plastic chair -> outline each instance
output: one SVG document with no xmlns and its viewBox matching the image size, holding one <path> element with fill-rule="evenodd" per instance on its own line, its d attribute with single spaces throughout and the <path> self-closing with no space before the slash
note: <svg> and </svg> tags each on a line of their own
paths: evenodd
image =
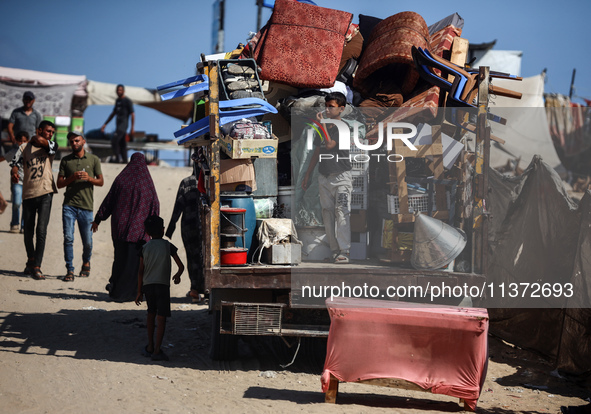
<svg viewBox="0 0 591 414">
<path fill-rule="evenodd" d="M 161 94 L 161 98 L 163 101 L 179 97 L 204 91 L 209 89 L 209 79 L 207 75 L 202 74 L 199 75 L 175 81 L 168 84 L 162 85 L 157 87 L 157 91 L 160 93 L 165 90 L 174 88 L 196 82 L 202 82 L 195 85 L 191 85 L 180 89 L 163 94 Z"/>
<path fill-rule="evenodd" d="M 220 126 L 245 118 L 263 115 L 269 113 L 277 113 L 277 109 L 264 100 L 257 98 L 245 98 L 236 100 L 220 101 L 219 104 L 220 109 L 219 118 Z M 205 117 L 180 130 L 176 131 L 174 135 L 178 144 L 182 144 L 209 132 L 209 117 Z M 221 110 L 226 108 L 229 110 Z"/>
</svg>

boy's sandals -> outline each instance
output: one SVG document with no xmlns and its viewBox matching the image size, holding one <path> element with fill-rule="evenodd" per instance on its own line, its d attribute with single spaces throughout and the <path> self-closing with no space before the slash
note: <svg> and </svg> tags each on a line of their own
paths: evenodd
<svg viewBox="0 0 591 414">
<path fill-rule="evenodd" d="M 334 263 L 339 254 L 338 252 L 332 252 L 330 257 L 326 257 L 324 260 L 323 258 L 323 262 L 328 263 Z"/>
<path fill-rule="evenodd" d="M 191 302 L 197 304 L 203 304 L 205 300 L 205 298 L 200 295 L 197 290 L 192 289 L 192 290 L 189 291 L 186 296 L 189 298 L 191 298 Z"/>
<path fill-rule="evenodd" d="M 41 270 L 39 267 L 34 267 L 31 274 L 32 278 L 36 280 L 44 280 L 46 279 Z"/>
<path fill-rule="evenodd" d="M 90 264 L 86 265 L 83 265 L 79 275 L 79 277 L 89 277 L 90 273 Z"/>
<path fill-rule="evenodd" d="M 74 273 L 72 271 L 68 271 L 66 275 L 63 279 L 64 282 L 73 282 L 75 280 Z"/>
<path fill-rule="evenodd" d="M 349 254 L 347 253 L 342 253 L 338 254 L 334 261 L 335 264 L 344 264 L 349 263 Z"/>
<path fill-rule="evenodd" d="M 167 355 L 161 350 L 160 351 L 158 354 L 152 354 L 151 357 L 152 361 L 168 361 L 169 359 Z"/>
<path fill-rule="evenodd" d="M 152 353 L 148 351 L 148 345 L 146 345 L 142 350 L 142 352 L 141 352 L 144 357 L 151 357 L 152 355 Z"/>
</svg>

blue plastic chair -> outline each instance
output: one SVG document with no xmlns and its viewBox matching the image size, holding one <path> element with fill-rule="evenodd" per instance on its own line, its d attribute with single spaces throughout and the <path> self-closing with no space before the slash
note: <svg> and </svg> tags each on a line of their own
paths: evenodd
<svg viewBox="0 0 591 414">
<path fill-rule="evenodd" d="M 161 94 L 161 98 L 163 101 L 179 97 L 204 91 L 209 89 L 209 79 L 207 75 L 202 74 L 173 82 L 163 85 L 157 87 L 157 91 Z M 169 92 L 163 94 L 160 92 L 169 89 L 175 88 L 189 84 L 194 82 L 202 82 L 197 84 L 182 88 Z"/>
<path fill-rule="evenodd" d="M 245 118 L 253 117 L 263 115 L 269 113 L 277 113 L 277 109 L 264 100 L 257 98 L 244 98 L 235 100 L 219 101 L 220 110 L 219 119 L 220 126 Z M 176 141 L 179 145 L 209 132 L 209 117 L 205 117 L 180 130 L 176 131 L 174 135 L 177 139 Z"/>
</svg>

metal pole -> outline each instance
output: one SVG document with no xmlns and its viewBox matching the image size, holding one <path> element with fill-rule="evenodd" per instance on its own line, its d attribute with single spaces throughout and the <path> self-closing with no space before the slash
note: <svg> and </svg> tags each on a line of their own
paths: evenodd
<svg viewBox="0 0 591 414">
<path fill-rule="evenodd" d="M 263 0 L 256 0 L 257 10 L 257 20 L 256 29 L 257 33 L 259 31 L 261 27 L 262 17 Z"/>
<path fill-rule="evenodd" d="M 572 98 L 574 90 L 574 84 L 576 72 L 576 68 L 574 68 L 572 74 L 570 89 L 569 95 L 569 99 L 573 100 L 572 99 Z"/>
</svg>

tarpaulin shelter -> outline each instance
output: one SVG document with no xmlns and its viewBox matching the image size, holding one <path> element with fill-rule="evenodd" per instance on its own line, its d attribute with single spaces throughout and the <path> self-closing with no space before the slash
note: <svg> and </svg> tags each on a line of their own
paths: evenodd
<svg viewBox="0 0 591 414">
<path fill-rule="evenodd" d="M 557 173 L 539 157 L 535 157 L 522 176 L 507 178 L 491 170 L 490 181 L 491 192 L 489 210 L 492 216 L 489 234 L 490 263 L 487 272 L 487 281 L 496 284 L 522 283 L 555 280 L 562 284 L 572 283 L 573 297 L 563 299 L 562 308 L 532 309 L 489 309 L 491 320 L 490 331 L 495 334 L 519 346 L 535 350 L 554 359 L 557 368 L 563 372 L 578 375 L 588 375 L 591 370 L 591 238 L 588 230 L 591 225 L 591 192 L 587 191 L 578 206 L 569 198 Z"/>
<path fill-rule="evenodd" d="M 0 117 L 8 120 L 12 110 L 22 105 L 22 98 L 24 91 L 31 90 L 36 95 L 35 108 L 44 115 L 52 115 L 81 116 L 88 105 L 113 105 L 117 97 L 116 92 L 116 84 L 106 83 L 89 80 L 83 75 L 70 75 L 4 67 L 0 67 Z M 134 104 L 149 107 L 172 117 L 185 121 L 192 115 L 193 105 L 193 99 L 189 97 L 184 97 L 162 102 L 158 93 L 153 89 L 130 86 L 125 86 L 126 96 L 130 98 Z"/>
</svg>

